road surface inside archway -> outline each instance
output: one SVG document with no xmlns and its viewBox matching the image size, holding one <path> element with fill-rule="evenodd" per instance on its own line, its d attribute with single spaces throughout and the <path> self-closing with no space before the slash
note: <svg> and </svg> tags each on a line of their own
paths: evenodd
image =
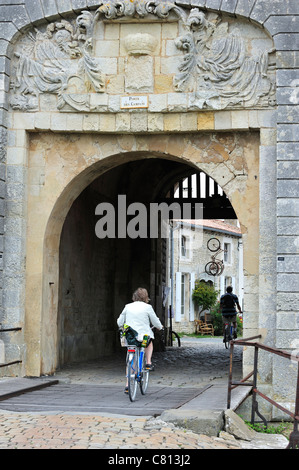
<svg viewBox="0 0 299 470">
<path fill-rule="evenodd" d="M 0 402 L 0 408 L 10 411 L 45 412 L 73 412 L 106 413 L 155 416 L 170 408 L 179 408 L 197 397 L 209 394 L 209 403 L 215 401 L 218 408 L 219 396 L 221 401 L 225 401 L 229 367 L 229 351 L 225 349 L 221 338 L 183 338 L 181 347 L 167 348 L 166 352 L 155 352 L 153 358 L 155 366 L 155 371 L 151 372 L 149 389 L 144 397 L 139 392 L 135 402 L 131 403 L 128 397 L 123 393 L 125 381 L 124 351 L 120 354 L 98 361 L 93 361 L 86 363 L 69 365 L 56 373 L 55 377 L 60 383 L 46 388 L 17 396 L 4 401 Z M 242 352 L 241 348 L 235 348 L 233 367 L 235 380 L 241 378 Z"/>
</svg>

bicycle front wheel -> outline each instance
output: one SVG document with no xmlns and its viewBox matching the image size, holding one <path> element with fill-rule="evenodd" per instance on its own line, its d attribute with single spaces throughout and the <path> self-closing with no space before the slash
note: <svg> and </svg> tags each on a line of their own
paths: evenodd
<svg viewBox="0 0 299 470">
<path fill-rule="evenodd" d="M 146 370 L 146 362 L 145 355 L 144 353 L 143 358 L 142 365 L 140 375 L 140 390 L 143 395 L 145 394 L 148 387 L 149 379 L 149 370 Z"/>
<path fill-rule="evenodd" d="M 128 389 L 129 397 L 132 402 L 134 401 L 136 397 L 137 387 L 137 358 L 135 353 L 133 357 L 129 362 L 128 365 L 128 372 L 127 370 L 128 376 Z"/>
<path fill-rule="evenodd" d="M 221 245 L 219 239 L 216 238 L 212 238 L 208 240 L 207 245 L 208 249 L 213 252 L 215 252 L 219 250 Z"/>
</svg>

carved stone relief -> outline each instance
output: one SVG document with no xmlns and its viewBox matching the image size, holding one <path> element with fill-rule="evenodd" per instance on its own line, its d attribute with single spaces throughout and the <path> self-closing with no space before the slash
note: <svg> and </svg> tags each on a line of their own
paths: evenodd
<svg viewBox="0 0 299 470">
<path fill-rule="evenodd" d="M 155 76 L 158 83 L 162 72 L 172 83 L 172 88 L 164 89 L 164 93 L 185 95 L 181 108 L 185 110 L 208 109 L 220 109 L 240 107 L 266 107 L 275 103 L 274 68 L 269 62 L 270 47 L 253 54 L 238 28 L 214 13 L 203 13 L 198 7 L 188 10 L 177 6 L 173 3 L 159 0 L 104 0 L 96 12 L 84 11 L 73 21 L 62 20 L 51 23 L 44 29 L 38 29 L 26 35 L 15 45 L 10 104 L 14 110 L 35 111 L 40 109 L 40 95 L 57 94 L 57 109 L 61 111 L 102 112 L 109 111 L 109 95 L 119 96 L 130 93 L 160 93 L 155 88 Z M 176 36 L 163 41 L 157 37 L 156 30 L 148 32 L 149 27 L 153 24 L 165 26 L 168 22 L 176 25 Z M 115 26 L 114 31 L 118 31 L 131 21 L 133 30 L 123 38 L 121 32 L 110 41 L 104 29 Z M 162 111 L 176 111 L 169 104 Z M 113 112 L 118 111 L 115 98 Z M 117 52 L 112 52 L 111 44 Z M 137 24 L 139 30 L 134 30 Z M 117 80 L 118 86 L 113 85 Z"/>
<path fill-rule="evenodd" d="M 221 109 L 239 104 L 244 106 L 268 105 L 269 96 L 273 90 L 273 86 L 267 74 L 268 68 L 268 56 L 270 51 L 262 52 L 256 57 L 249 56 L 246 52 L 245 43 L 239 30 L 235 29 L 233 33 L 228 32 L 228 23 L 219 21 L 217 17 L 215 22 L 209 21 L 203 13 L 197 9 L 192 9 L 186 22 L 187 33 L 176 40 L 176 47 L 184 51 L 184 58 L 179 68 L 179 72 L 175 78 L 175 85 L 178 91 L 194 90 L 193 107 L 201 109 L 206 106 L 216 109 Z"/>
</svg>

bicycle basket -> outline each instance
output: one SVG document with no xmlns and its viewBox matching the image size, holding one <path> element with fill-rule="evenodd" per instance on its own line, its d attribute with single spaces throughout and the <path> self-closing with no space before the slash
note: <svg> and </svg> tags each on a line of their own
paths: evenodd
<svg viewBox="0 0 299 470">
<path fill-rule="evenodd" d="M 130 345 L 140 346 L 141 344 L 141 342 L 137 340 L 138 332 L 129 326 L 128 325 L 124 325 L 124 335 L 127 341 L 127 344 Z"/>
</svg>

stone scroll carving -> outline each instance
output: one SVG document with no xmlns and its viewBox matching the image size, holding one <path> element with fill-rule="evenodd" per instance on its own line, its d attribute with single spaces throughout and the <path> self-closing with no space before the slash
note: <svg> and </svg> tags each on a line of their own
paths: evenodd
<svg viewBox="0 0 299 470">
<path fill-rule="evenodd" d="M 193 99 L 193 106 L 200 109 L 207 107 L 215 109 L 222 109 L 240 104 L 244 106 L 268 105 L 269 97 L 273 90 L 273 86 L 267 74 L 268 68 L 268 56 L 271 51 L 261 52 L 258 56 L 252 57 L 246 53 L 245 43 L 239 30 L 235 29 L 233 33 L 228 33 L 228 23 L 207 20 L 205 14 L 197 9 L 192 9 L 185 25 L 187 32 L 176 40 L 176 47 L 184 52 L 184 57 L 179 67 L 179 72 L 175 78 L 175 86 L 178 91 L 194 90 Z"/>
<path fill-rule="evenodd" d="M 11 94 L 10 105 L 14 110 L 29 111 L 36 111 L 40 109 L 40 96 L 57 95 L 56 107 L 61 111 L 72 111 L 86 112 L 104 110 L 98 107 L 100 96 L 106 97 L 109 92 L 106 88 L 107 59 L 103 58 L 100 47 L 95 48 L 99 26 L 123 20 L 127 23 L 131 21 L 136 25 L 138 20 L 162 24 L 170 20 L 178 23 L 178 38 L 172 38 L 176 71 L 172 70 L 173 92 L 187 94 L 185 110 L 208 109 L 221 109 L 239 107 L 264 107 L 272 104 L 275 91 L 268 60 L 270 49 L 254 55 L 249 52 L 241 32 L 234 26 L 232 33 L 228 23 L 215 13 L 203 13 L 199 8 L 187 9 L 178 6 L 173 2 L 162 0 L 102 0 L 95 11 L 83 11 L 74 21 L 62 20 L 50 23 L 45 29 L 36 29 L 22 38 L 17 44 L 13 61 L 14 71 L 11 83 Z M 144 23 L 144 32 L 129 36 L 124 41 L 124 48 L 127 52 L 127 70 L 129 72 L 131 63 L 145 62 L 149 71 L 155 68 L 153 56 L 157 39 L 148 34 Z M 149 76 L 138 80 L 143 83 L 139 90 L 152 94 L 154 87 L 154 78 Z M 134 92 L 134 78 L 127 75 L 125 92 Z"/>
<path fill-rule="evenodd" d="M 105 80 L 97 59 L 92 56 L 92 40 L 94 20 L 90 12 L 85 11 L 77 18 L 74 27 L 70 22 L 63 20 L 49 24 L 44 32 L 35 29 L 35 34 L 30 33 L 27 37 L 30 41 L 25 43 L 22 53 L 16 52 L 15 54 L 18 59 L 14 79 L 11 83 L 11 87 L 14 93 L 10 102 L 13 109 L 30 111 L 38 109 L 38 96 L 42 93 L 53 93 L 58 94 L 58 110 L 67 103 L 76 110 L 82 111 L 90 109 L 85 93 L 89 87 L 98 92 L 103 92 Z"/>
</svg>

